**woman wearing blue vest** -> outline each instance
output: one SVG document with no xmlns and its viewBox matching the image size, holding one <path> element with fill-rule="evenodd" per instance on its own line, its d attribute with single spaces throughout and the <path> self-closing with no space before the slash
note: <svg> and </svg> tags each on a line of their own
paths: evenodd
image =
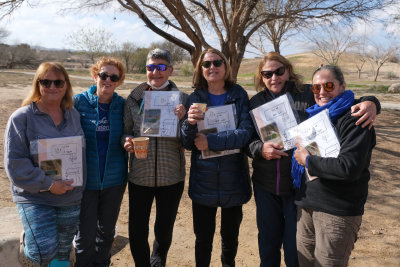
<svg viewBox="0 0 400 267">
<path fill-rule="evenodd" d="M 82 201 L 79 228 L 76 238 L 76 266 L 109 266 L 111 255 L 110 251 L 114 238 L 116 224 L 126 184 L 126 158 L 124 150 L 120 143 L 123 132 L 123 113 L 125 100 L 115 92 L 116 88 L 123 83 L 125 76 L 125 68 L 121 62 L 114 58 L 104 57 L 92 66 L 90 72 L 96 84 L 91 86 L 88 91 L 75 96 L 74 105 L 81 115 L 81 124 L 85 134 L 87 148 L 86 152 L 87 164 L 87 182 Z"/>
</svg>

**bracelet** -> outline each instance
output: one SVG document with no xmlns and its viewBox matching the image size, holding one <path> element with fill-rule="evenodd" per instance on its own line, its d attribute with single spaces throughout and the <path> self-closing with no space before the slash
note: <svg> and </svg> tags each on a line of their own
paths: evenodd
<svg viewBox="0 0 400 267">
<path fill-rule="evenodd" d="M 52 187 L 54 184 L 54 182 L 52 182 L 48 189 L 43 189 L 38 192 L 46 192 L 50 191 Z"/>
</svg>

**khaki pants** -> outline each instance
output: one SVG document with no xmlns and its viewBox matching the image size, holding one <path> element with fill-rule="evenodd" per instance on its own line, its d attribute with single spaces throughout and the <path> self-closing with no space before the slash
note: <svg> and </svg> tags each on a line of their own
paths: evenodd
<svg viewBox="0 0 400 267">
<path fill-rule="evenodd" d="M 315 211 L 298 207 L 297 222 L 297 233 L 296 237 L 299 263 L 301 267 L 324 266 L 347 266 L 351 252 L 357 239 L 357 234 L 360 228 L 362 216 L 336 216 L 323 212 Z"/>
</svg>

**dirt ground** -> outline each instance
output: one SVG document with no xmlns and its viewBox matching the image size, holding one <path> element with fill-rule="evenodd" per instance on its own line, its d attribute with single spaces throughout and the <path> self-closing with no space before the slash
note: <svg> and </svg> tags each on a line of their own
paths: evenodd
<svg viewBox="0 0 400 267">
<path fill-rule="evenodd" d="M 365 208 L 362 225 L 350 262 L 350 266 L 400 266 L 400 168 L 399 164 L 400 154 L 400 111 L 388 110 L 383 110 L 376 123 L 375 128 L 377 135 L 377 145 L 374 151 L 370 169 L 371 173 L 369 196 Z M 192 225 L 191 202 L 187 194 L 187 187 L 185 190 L 180 205 L 175 225 L 173 241 L 169 254 L 167 264 L 169 266 L 194 266 L 194 237 Z M 31 75 L 21 74 L 8 74 L 0 71 L 0 150 L 3 151 L 3 135 L 7 120 L 11 113 L 20 106 L 21 101 L 26 95 L 30 87 Z M 246 266 L 253 267 L 259 265 L 257 241 L 257 231 L 255 215 L 255 203 L 253 198 L 243 208 L 244 216 L 240 232 L 237 259 L 237 266 Z M 118 234 L 113 247 L 112 266 L 134 266 L 133 260 L 130 253 L 128 238 L 128 197 L 126 192 L 125 194 L 117 226 Z M 6 207 L 16 205 L 11 201 L 10 184 L 4 170 L 3 153 L 0 153 L 0 207 Z M 217 227 L 214 243 L 211 266 L 220 266 L 220 245 L 219 231 Z M 87 88 L 89 81 L 84 81 L 72 79 L 75 92 L 79 92 Z M 398 95 L 377 95 L 381 102 L 387 101 L 392 103 L 395 96 L 397 104 Z M 133 87 L 132 83 L 120 88 L 120 94 L 126 96 Z M 190 156 L 187 151 L 187 171 L 190 165 Z M 154 219 L 154 210 L 151 219 L 151 230 Z M 151 243 L 153 239 L 152 233 L 149 238 Z"/>
</svg>

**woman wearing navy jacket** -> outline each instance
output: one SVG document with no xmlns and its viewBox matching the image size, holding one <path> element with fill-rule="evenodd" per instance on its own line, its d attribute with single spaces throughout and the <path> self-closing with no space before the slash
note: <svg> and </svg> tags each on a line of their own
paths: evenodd
<svg viewBox="0 0 400 267">
<path fill-rule="evenodd" d="M 192 200 L 193 222 L 196 238 L 195 249 L 196 267 L 209 266 L 211 257 L 212 245 L 215 229 L 215 220 L 217 208 L 221 206 L 221 228 L 222 250 L 221 260 L 223 266 L 235 266 L 235 258 L 238 246 L 238 238 L 239 230 L 242 219 L 242 205 L 249 201 L 251 194 L 251 189 L 247 156 L 242 152 L 223 156 L 205 159 L 201 159 L 201 151 L 208 149 L 215 151 L 235 149 L 241 149 L 247 146 L 253 133 L 253 128 L 248 106 L 249 102 L 247 93 L 243 88 L 232 81 L 230 67 L 226 58 L 220 51 L 213 49 L 203 51 L 196 65 L 194 80 L 195 91 L 190 95 L 188 117 L 184 122 L 182 128 L 182 139 L 185 148 L 192 151 L 189 184 L 189 195 Z M 202 112 L 192 103 L 206 103 L 208 107 L 223 105 L 234 104 L 236 109 L 236 117 L 237 125 L 236 130 L 229 130 L 224 132 L 204 134 L 198 133 L 197 122 L 203 118 Z"/>
<path fill-rule="evenodd" d="M 115 92 L 116 88 L 123 83 L 125 76 L 125 68 L 119 60 L 113 58 L 103 57 L 91 67 L 91 75 L 96 84 L 90 87 L 88 91 L 75 96 L 74 105 L 81 115 L 81 124 L 85 134 L 86 143 L 87 175 L 87 182 L 82 201 L 79 228 L 76 238 L 76 266 L 109 266 L 111 255 L 110 251 L 114 238 L 116 224 L 126 184 L 126 160 L 125 151 L 120 143 L 123 132 L 123 113 L 125 100 Z"/>
</svg>

